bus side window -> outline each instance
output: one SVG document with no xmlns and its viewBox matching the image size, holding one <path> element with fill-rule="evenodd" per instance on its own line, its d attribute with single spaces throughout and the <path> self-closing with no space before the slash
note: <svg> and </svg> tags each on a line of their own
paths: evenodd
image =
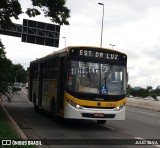
<svg viewBox="0 0 160 148">
<path fill-rule="evenodd" d="M 54 70 L 53 77 L 54 79 L 58 79 L 58 72 L 59 60 L 58 56 L 54 58 L 54 63 L 53 72 Z"/>
</svg>

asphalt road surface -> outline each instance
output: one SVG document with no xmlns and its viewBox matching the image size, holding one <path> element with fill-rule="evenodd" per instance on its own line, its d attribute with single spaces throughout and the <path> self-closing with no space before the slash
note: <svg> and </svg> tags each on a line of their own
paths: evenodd
<svg viewBox="0 0 160 148">
<path fill-rule="evenodd" d="M 103 125 L 97 125 L 96 121 L 80 120 L 66 120 L 61 123 L 57 123 L 47 114 L 43 112 L 38 113 L 33 110 L 33 104 L 28 102 L 27 98 L 27 94 L 25 89 L 21 90 L 23 91 L 18 92 L 19 94 L 13 96 L 10 102 L 5 103 L 5 107 L 9 113 L 17 123 L 24 133 L 29 139 L 43 139 L 43 142 L 47 144 L 45 147 L 74 147 L 72 148 L 79 147 L 81 148 L 86 147 L 98 148 L 100 147 L 118 148 L 122 147 L 126 148 L 130 147 L 143 148 L 149 148 L 151 147 L 156 148 L 160 146 L 155 143 L 155 139 L 160 139 L 160 113 L 158 112 L 136 108 L 130 107 L 127 106 L 126 113 L 126 121 L 108 121 Z M 130 145 L 132 142 L 139 141 L 139 138 L 142 142 L 149 138 L 154 140 L 152 145 L 142 145 L 139 142 L 138 145 Z M 112 145 L 107 144 L 103 146 L 104 140 L 107 142 L 120 142 L 120 144 Z M 55 145 L 54 141 L 60 143 L 60 145 Z M 67 144 L 64 142 L 68 142 L 68 141 L 72 143 Z M 88 138 L 89 144 L 86 143 Z M 63 139 L 59 141 L 59 139 Z M 125 143 L 125 145 L 121 144 Z"/>
</svg>

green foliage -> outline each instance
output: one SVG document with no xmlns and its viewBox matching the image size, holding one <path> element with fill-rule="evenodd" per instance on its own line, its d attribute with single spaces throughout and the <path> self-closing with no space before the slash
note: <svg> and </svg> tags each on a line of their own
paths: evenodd
<svg viewBox="0 0 160 148">
<path fill-rule="evenodd" d="M 0 24 L 5 27 L 9 27 L 9 26 L 13 25 L 11 18 L 11 17 L 15 17 L 13 18 L 18 19 L 18 17 L 22 12 L 20 2 L 19 4 L 18 0 L 1 0 L 0 5 Z"/>
<path fill-rule="evenodd" d="M 145 97 L 149 96 L 149 91 L 145 89 L 141 89 L 137 90 L 131 89 L 130 91 L 130 95 L 140 97 Z"/>
<path fill-rule="evenodd" d="M 127 90 L 127 94 L 130 95 L 134 96 L 135 97 L 144 97 L 142 98 L 149 96 L 153 97 L 155 100 L 157 96 L 160 96 L 160 89 L 158 86 L 154 91 L 152 87 L 153 86 L 147 86 L 147 88 L 146 89 L 142 88 L 137 88 L 139 89 L 135 88 L 132 88 L 130 85 Z"/>
<path fill-rule="evenodd" d="M 0 131 L 0 139 L 11 139 L 15 138 L 16 139 L 21 137 L 16 133 L 16 131 L 12 129 L 9 123 L 9 120 L 7 119 L 5 114 L 1 108 L 0 111 L 0 122 L 1 120 L 0 124 L 0 128 L 1 126 Z"/>
<path fill-rule="evenodd" d="M 6 54 L 4 50 L 5 50 L 4 46 L 1 41 L 0 39 L 0 57 L 1 59 L 4 55 L 5 57 L 5 53 Z"/>
<path fill-rule="evenodd" d="M 42 11 L 43 12 L 45 17 L 49 17 L 51 21 L 59 24 L 60 25 L 69 25 L 69 23 L 67 19 L 70 17 L 70 10 L 65 6 L 66 4 L 66 0 L 31 0 L 33 5 L 33 7 L 26 10 L 26 15 L 27 13 L 29 17 L 34 17 L 41 14 Z M 18 0 L 1 0 L 0 3 L 0 24 L 5 27 L 9 27 L 9 26 L 13 25 L 13 23 L 11 19 L 11 17 L 14 17 L 15 19 L 19 19 L 18 16 L 23 13 L 21 7 L 21 5 Z M 40 13 L 39 9 L 38 11 L 39 8 L 41 11 Z"/>
<path fill-rule="evenodd" d="M 12 62 L 8 59 L 6 58 L 4 49 L 5 49 L 3 44 L 2 44 L 0 40 L 0 94 L 6 94 L 4 93 L 8 92 L 9 88 L 8 87 L 10 75 L 9 74 L 12 64 Z"/>
<path fill-rule="evenodd" d="M 16 82 L 22 83 L 26 83 L 27 79 L 27 74 L 26 70 L 22 67 L 23 66 L 19 64 L 16 64 L 12 65 L 11 73 L 12 77 L 12 80 L 10 81 L 15 82 L 15 78 L 16 78 Z"/>
<path fill-rule="evenodd" d="M 11 140 L 12 139 L 17 140 L 15 139 L 20 140 L 21 140 L 21 137 L 20 136 L 12 125 L 8 118 L 7 117 L 5 113 L 2 109 L 1 107 L 0 110 L 0 139 L 7 139 Z M 10 148 L 36 148 L 36 146 L 32 146 L 28 145 L 30 146 L 25 145 L 21 146 L 22 145 L 13 145 L 9 146 L 4 146 L 4 148 L 7 148 L 5 147 Z M 3 146 L 1 147 L 3 148 Z"/>
<path fill-rule="evenodd" d="M 152 97 L 155 99 L 156 99 L 156 96 L 160 96 L 160 89 L 157 87 L 156 89 L 150 92 Z"/>
<path fill-rule="evenodd" d="M 4 50 L 5 49 L 4 46 L 0 40 L 0 95 L 7 95 L 5 94 L 12 92 L 10 91 L 11 89 L 10 85 L 14 83 L 16 74 L 17 71 L 17 82 L 19 82 L 26 83 L 27 79 L 27 73 L 24 69 L 20 64 L 16 64 L 14 65 L 11 60 L 7 59 L 5 55 L 6 54 Z M 4 56 L 1 56 L 2 55 Z"/>
<path fill-rule="evenodd" d="M 64 25 L 62 24 L 69 25 L 69 23 L 67 19 L 70 17 L 70 10 L 65 6 L 66 2 L 66 0 L 32 0 L 33 7 L 34 6 L 40 8 L 42 12 L 43 12 L 45 17 L 49 17 L 53 23 L 54 22 L 55 22 L 59 24 L 60 25 Z M 35 17 L 33 16 L 39 15 L 41 14 L 39 10 L 35 8 L 28 8 L 26 12 L 30 17 Z"/>
</svg>

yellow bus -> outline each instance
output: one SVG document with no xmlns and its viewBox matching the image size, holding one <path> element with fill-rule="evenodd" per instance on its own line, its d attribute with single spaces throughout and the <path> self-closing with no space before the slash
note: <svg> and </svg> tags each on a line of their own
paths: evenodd
<svg viewBox="0 0 160 148">
<path fill-rule="evenodd" d="M 83 46 L 70 46 L 66 48 L 58 51 L 36 60 L 30 63 L 29 74 L 29 86 L 28 84 L 29 99 L 34 105 L 34 110 L 42 109 L 46 110 L 52 114 L 54 119 L 58 120 L 60 117 L 70 119 L 79 119 L 96 120 L 100 124 L 104 124 L 108 120 L 124 120 L 125 118 L 126 93 L 127 79 L 127 55 L 118 51 L 104 48 Z"/>
</svg>

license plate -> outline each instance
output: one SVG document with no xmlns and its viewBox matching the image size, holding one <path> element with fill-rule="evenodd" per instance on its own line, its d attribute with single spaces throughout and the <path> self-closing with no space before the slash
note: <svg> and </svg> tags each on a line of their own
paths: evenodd
<svg viewBox="0 0 160 148">
<path fill-rule="evenodd" d="M 102 113 L 94 113 L 94 117 L 104 117 L 104 114 Z"/>
</svg>

